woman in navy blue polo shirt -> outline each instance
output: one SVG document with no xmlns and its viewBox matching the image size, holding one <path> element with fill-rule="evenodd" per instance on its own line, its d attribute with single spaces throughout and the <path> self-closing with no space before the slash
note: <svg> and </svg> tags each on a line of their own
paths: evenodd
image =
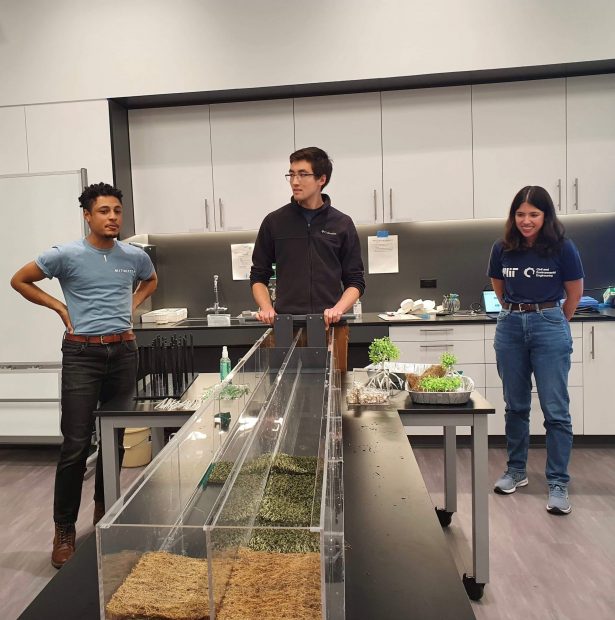
<svg viewBox="0 0 615 620">
<path fill-rule="evenodd" d="M 502 380 L 505 404 L 505 423 L 508 458 L 506 470 L 493 489 L 500 494 L 512 494 L 517 488 L 528 484 L 526 470 L 529 442 L 529 422 L 533 373 L 544 418 L 547 454 L 546 475 L 549 491 L 547 510 L 554 514 L 568 514 L 571 510 L 567 489 L 569 481 L 568 467 L 573 439 L 567 383 L 571 363 L 572 341 L 569 323 L 583 292 L 583 269 L 578 251 L 572 241 L 565 237 L 563 226 L 557 217 L 551 197 L 543 187 L 527 185 L 517 193 L 510 208 L 503 239 L 495 243 L 491 252 L 488 275 L 503 308 L 498 318 L 494 345 L 499 376 Z"/>
</svg>

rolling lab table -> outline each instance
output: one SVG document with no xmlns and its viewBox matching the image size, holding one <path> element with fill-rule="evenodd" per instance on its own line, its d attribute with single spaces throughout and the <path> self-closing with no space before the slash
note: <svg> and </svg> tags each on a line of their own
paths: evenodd
<svg viewBox="0 0 615 620">
<path fill-rule="evenodd" d="M 138 426 L 151 427 L 152 451 L 154 457 L 164 446 L 164 428 L 180 427 L 194 414 L 194 410 L 154 410 L 155 401 L 136 401 L 133 394 L 125 398 L 112 400 L 95 412 L 99 422 L 103 468 L 105 504 L 107 510 L 120 496 L 120 474 L 117 435 L 116 429 Z M 181 397 L 185 400 L 196 399 L 201 396 L 205 388 L 214 384 L 220 379 L 216 373 L 200 373 Z"/>
<path fill-rule="evenodd" d="M 469 401 L 462 405 L 427 405 L 414 403 L 406 392 L 391 399 L 391 405 L 397 407 L 399 415 L 404 426 L 426 426 L 441 425 L 444 429 L 445 497 L 445 505 L 443 509 L 435 508 L 441 525 L 446 526 L 450 524 L 452 515 L 457 509 L 456 460 L 456 426 L 471 426 L 472 476 L 472 520 L 473 576 L 463 575 L 463 583 L 471 600 L 478 600 L 482 597 L 484 586 L 489 580 L 489 527 L 488 504 L 489 487 L 488 472 L 488 426 L 487 415 L 495 413 L 495 409 L 479 392 L 473 391 Z"/>
</svg>

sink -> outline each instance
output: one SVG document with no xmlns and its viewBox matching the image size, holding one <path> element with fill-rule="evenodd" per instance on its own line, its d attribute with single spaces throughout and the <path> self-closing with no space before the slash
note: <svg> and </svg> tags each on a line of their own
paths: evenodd
<svg viewBox="0 0 615 620">
<path fill-rule="evenodd" d="M 180 321 L 175 324 L 174 327 L 197 327 L 208 326 L 208 322 L 207 318 L 189 318 Z"/>
</svg>

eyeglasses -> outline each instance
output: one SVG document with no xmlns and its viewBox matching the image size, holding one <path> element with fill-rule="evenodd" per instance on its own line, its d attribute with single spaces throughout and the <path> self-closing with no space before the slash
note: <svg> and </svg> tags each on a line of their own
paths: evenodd
<svg viewBox="0 0 615 620">
<path fill-rule="evenodd" d="M 295 173 L 289 173 L 284 175 L 287 181 L 292 182 L 295 178 L 300 181 L 304 180 L 306 178 L 311 176 L 315 177 L 316 175 L 313 173 L 302 172 L 299 172 Z"/>
</svg>

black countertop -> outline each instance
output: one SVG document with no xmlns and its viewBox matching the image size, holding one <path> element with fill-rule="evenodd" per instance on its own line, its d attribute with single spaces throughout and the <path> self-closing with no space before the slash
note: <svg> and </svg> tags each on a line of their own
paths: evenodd
<svg viewBox="0 0 615 620">
<path fill-rule="evenodd" d="M 455 565 L 397 411 L 384 407 L 359 406 L 350 408 L 343 416 L 346 563 L 346 618 L 356 620 L 374 619 L 383 620 L 409 618 L 418 620 L 454 618 L 460 620 L 476 618 Z"/>
<path fill-rule="evenodd" d="M 495 320 L 482 313 L 470 314 L 470 311 L 461 311 L 453 315 L 430 315 L 429 318 L 411 319 L 404 321 L 387 321 L 378 316 L 383 313 L 370 312 L 364 313 L 360 316 L 346 322 L 351 326 L 363 326 L 406 325 L 430 323 L 451 323 L 460 324 L 491 323 Z M 144 323 L 136 324 L 134 328 L 135 332 L 145 332 L 149 331 L 160 332 L 180 330 L 226 330 L 233 328 L 258 330 L 261 334 L 268 326 L 255 321 L 242 322 L 238 319 L 232 317 L 230 326 L 207 326 L 205 318 L 196 319 L 194 324 L 179 325 L 175 323 L 160 324 L 156 323 Z M 615 320 L 615 308 L 602 308 L 597 311 L 576 313 L 571 321 Z"/>
</svg>

